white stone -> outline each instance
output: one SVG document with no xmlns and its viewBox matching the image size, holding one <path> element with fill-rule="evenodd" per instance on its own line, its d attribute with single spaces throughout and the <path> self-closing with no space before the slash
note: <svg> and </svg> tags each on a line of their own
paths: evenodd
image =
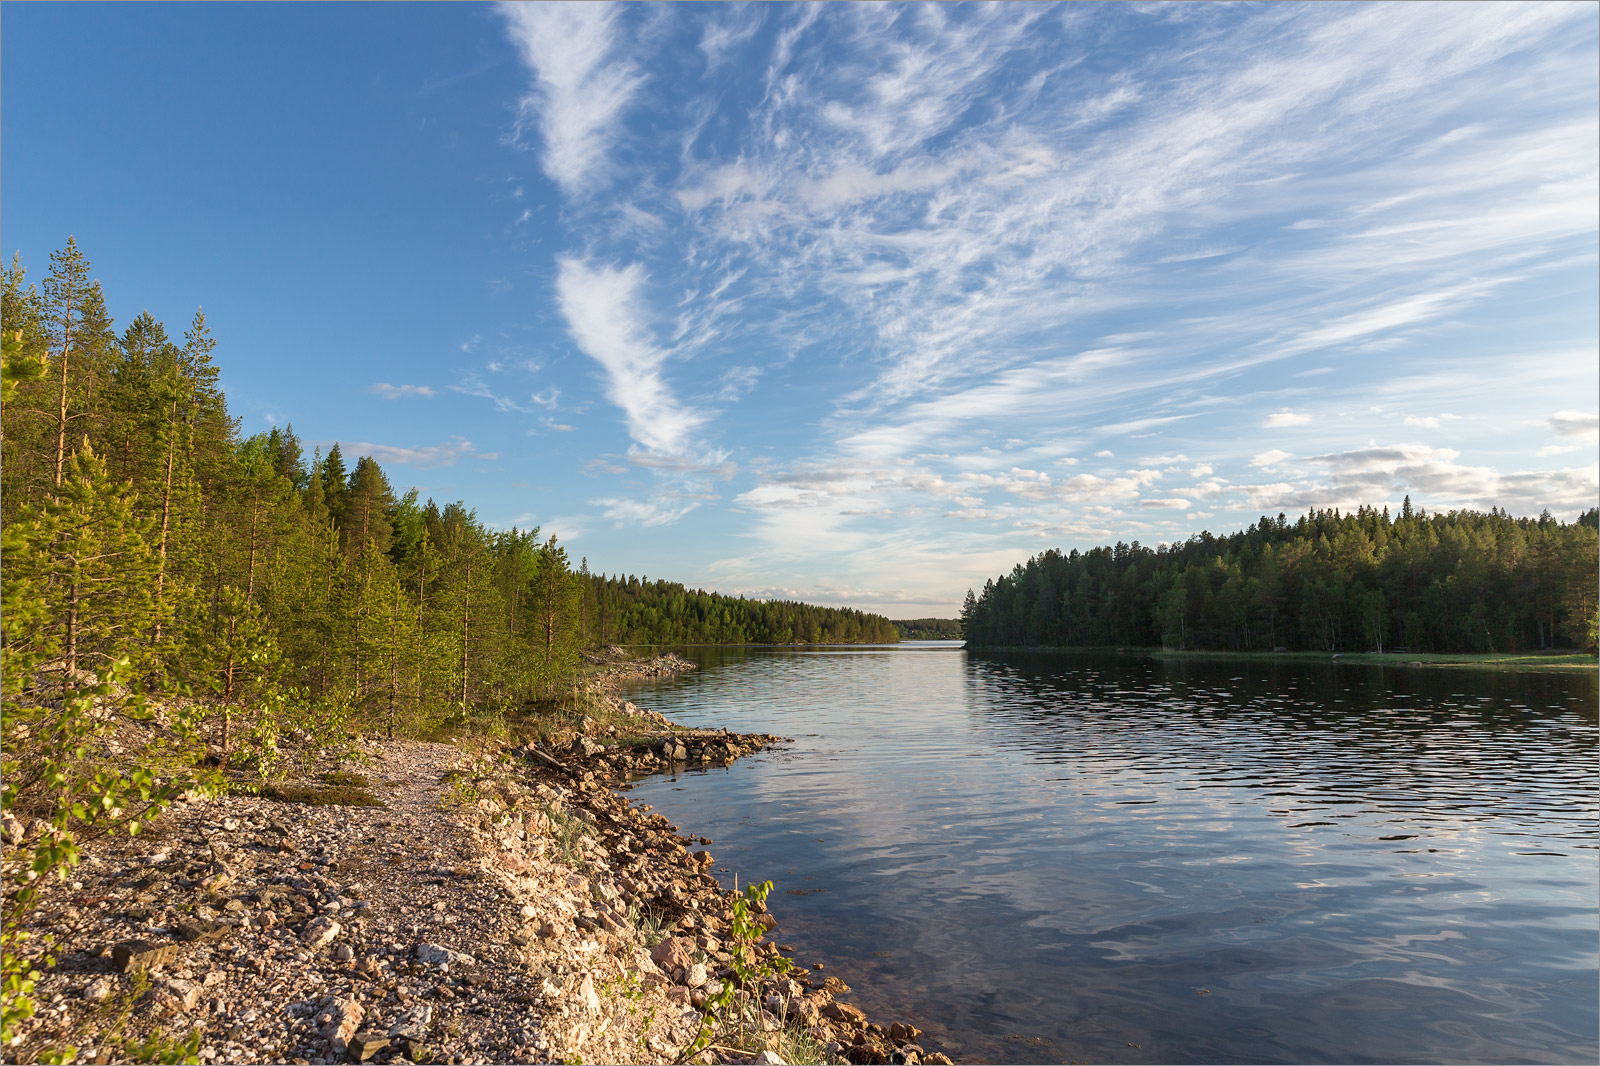
<svg viewBox="0 0 1600 1066">
<path fill-rule="evenodd" d="M 590 1014 L 598 1014 L 601 1006 L 599 998 L 592 979 L 589 975 L 585 975 L 575 994 L 578 1004 Z"/>
<path fill-rule="evenodd" d="M 97 1003 L 103 1002 L 112 996 L 115 990 L 115 983 L 113 979 L 107 976 L 103 976 L 96 979 L 89 984 L 83 994 L 85 999 Z"/>
<path fill-rule="evenodd" d="M 328 917 L 320 917 L 309 922 L 301 934 L 301 939 L 312 949 L 319 949 L 336 939 L 342 930 L 340 923 Z"/>
<path fill-rule="evenodd" d="M 441 945 L 430 943 L 420 943 L 415 949 L 415 954 L 418 961 L 432 965 L 446 965 L 469 966 L 475 965 L 475 959 L 470 955 L 447 948 Z"/>
</svg>

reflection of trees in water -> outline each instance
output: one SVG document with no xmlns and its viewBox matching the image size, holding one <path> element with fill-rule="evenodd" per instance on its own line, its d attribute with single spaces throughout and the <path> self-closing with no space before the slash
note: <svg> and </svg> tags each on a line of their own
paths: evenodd
<svg viewBox="0 0 1600 1066">
<path fill-rule="evenodd" d="M 1247 662 L 1172 662 L 1140 657 L 1011 654 L 967 657 L 968 709 L 999 745 L 1080 770 L 1185 777 L 1190 787 L 1220 786 L 1262 789 L 1268 797 L 1290 799 L 1289 810 L 1337 804 L 1404 805 L 1409 817 L 1523 818 L 1554 810 L 1575 815 L 1592 807 L 1589 784 L 1596 729 L 1596 680 L 1593 674 L 1479 673 Z"/>
<path fill-rule="evenodd" d="M 1593 939 L 1591 862 L 1560 835 L 1590 833 L 1593 677 L 1388 671 L 1348 667 L 1035 654 L 991 657 L 903 650 L 704 649 L 704 671 L 656 686 L 712 722 L 797 735 L 794 755 L 741 762 L 731 774 L 689 780 L 683 793 L 644 791 L 669 817 L 715 836 L 718 856 L 745 881 L 772 876 L 779 940 L 856 988 L 847 998 L 878 1016 L 914 1021 L 957 1061 L 1320 1061 L 1360 1044 L 1368 1059 L 1565 1060 L 1592 1057 L 1593 968 L 1577 956 Z"/>
</svg>

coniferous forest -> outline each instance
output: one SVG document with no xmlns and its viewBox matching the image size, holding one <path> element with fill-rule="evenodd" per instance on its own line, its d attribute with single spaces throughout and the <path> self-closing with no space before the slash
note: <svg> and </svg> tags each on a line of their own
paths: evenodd
<svg viewBox="0 0 1600 1066">
<path fill-rule="evenodd" d="M 69 676 L 126 660 L 124 672 L 146 686 L 182 688 L 213 705 L 215 742 L 228 749 L 230 708 L 278 703 L 339 708 L 341 717 L 392 732 L 422 729 L 441 715 L 517 705 L 569 688 L 583 648 L 597 643 L 842 642 L 895 640 L 893 625 L 879 615 L 786 602 L 764 602 L 687 590 L 682 585 L 592 574 L 537 529 L 491 530 L 462 502 L 440 505 L 396 492 L 377 461 L 331 449 L 307 455 L 291 426 L 243 437 L 218 385 L 217 343 L 199 312 L 178 336 L 145 312 L 118 330 L 83 253 L 69 240 L 37 287 L 15 259 L 4 276 L 6 373 L 0 501 L 5 527 L 5 646 L 9 665 L 61 661 Z"/>
<path fill-rule="evenodd" d="M 899 640 L 895 624 L 882 616 L 845 608 L 827 608 L 791 601 L 760 601 L 691 589 L 677 583 L 619 576 L 589 575 L 586 559 L 579 568 L 582 632 L 600 643 L 672 645 L 703 644 L 885 643 Z"/>
<path fill-rule="evenodd" d="M 1351 514 L 1316 509 L 1291 524 L 1281 513 L 1224 538 L 1205 533 L 1154 549 L 1134 543 L 1065 554 L 1051 549 L 966 597 L 963 611 L 964 635 L 971 647 L 1164 647 L 1183 650 L 1385 651 L 1499 653 L 1558 648 L 1595 649 L 1597 616 L 1597 510 L 1591 509 L 1574 522 L 1512 517 L 1501 510 L 1424 514 L 1407 499 L 1398 515 L 1364 506 Z"/>
</svg>

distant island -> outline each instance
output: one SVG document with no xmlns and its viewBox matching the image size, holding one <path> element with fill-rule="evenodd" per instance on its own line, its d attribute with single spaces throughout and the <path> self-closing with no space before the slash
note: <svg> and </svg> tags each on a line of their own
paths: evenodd
<svg viewBox="0 0 1600 1066">
<path fill-rule="evenodd" d="M 1283 513 L 1225 537 L 1201 532 L 1185 541 L 1152 549 L 1135 542 L 1066 553 L 1051 549 L 985 585 L 981 593 L 968 592 L 962 612 L 963 633 L 972 648 L 1162 647 L 1181 651 L 1275 651 L 1469 653 L 1483 654 L 1596 648 L 1600 510 L 1592 508 L 1572 523 L 1550 517 L 1514 518 L 1501 509 L 1425 514 L 1406 498 L 1398 514 L 1367 506 L 1342 515 L 1338 510 L 1312 510 L 1291 524 Z"/>
</svg>

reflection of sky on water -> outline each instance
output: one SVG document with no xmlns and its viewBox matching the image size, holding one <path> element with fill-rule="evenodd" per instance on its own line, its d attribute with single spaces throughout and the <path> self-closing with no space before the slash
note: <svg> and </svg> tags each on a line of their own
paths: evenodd
<svg viewBox="0 0 1600 1066">
<path fill-rule="evenodd" d="M 725 880 L 773 878 L 781 939 L 858 985 L 858 1001 L 916 1019 L 955 1050 L 1005 1061 L 1571 1060 L 1595 1049 L 1594 675 L 1496 675 L 1040 657 L 977 659 L 956 650 L 899 649 L 708 653 L 707 671 L 641 691 L 640 700 L 682 721 L 795 736 L 794 746 L 709 773 L 641 783 L 637 794 L 688 830 L 709 835 Z M 1400 1023 L 1394 1003 L 1424 1012 L 1434 1021 Z"/>
</svg>

